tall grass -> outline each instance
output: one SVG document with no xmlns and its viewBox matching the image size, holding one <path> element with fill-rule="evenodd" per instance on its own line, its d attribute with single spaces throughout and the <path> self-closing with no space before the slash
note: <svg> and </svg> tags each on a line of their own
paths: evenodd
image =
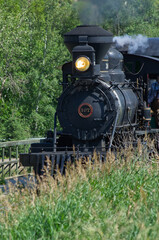
<svg viewBox="0 0 159 240">
<path fill-rule="evenodd" d="M 107 160 L 103 165 L 97 161 L 92 165 L 88 163 L 84 165 L 79 163 L 76 167 L 71 167 L 67 170 L 65 178 L 58 174 L 54 180 L 47 173 L 39 187 L 38 195 L 36 189 L 26 190 L 28 189 L 22 189 L 18 191 L 11 191 L 8 195 L 0 194 L 1 200 L 0 206 L 1 210 L 0 217 L 0 233 L 1 239 L 28 239 L 88 239 L 144 239 L 159 239 L 159 179 L 159 163 L 158 155 L 154 154 L 150 157 L 147 151 L 142 148 L 140 143 L 135 151 L 131 147 L 122 152 L 115 157 L 113 153 L 107 154 Z"/>
</svg>

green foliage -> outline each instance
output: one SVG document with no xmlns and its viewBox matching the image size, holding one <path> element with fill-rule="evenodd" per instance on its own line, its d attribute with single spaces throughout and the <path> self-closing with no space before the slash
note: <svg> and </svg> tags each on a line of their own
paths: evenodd
<svg viewBox="0 0 159 240">
<path fill-rule="evenodd" d="M 113 35 L 134 34 L 142 34 L 146 35 L 150 37 L 155 37 L 159 35 L 158 24 L 159 3 L 158 0 L 153 1 L 151 0 L 117 0 L 119 1 L 113 0 L 98 0 L 100 1 L 94 0 L 86 0 L 88 1 L 79 0 L 75 5 L 79 12 L 79 15 L 83 23 L 94 24 L 102 24 L 104 28 L 109 30 L 115 34 Z"/>
<path fill-rule="evenodd" d="M 1 128 L 0 137 L 14 139 L 19 139 L 20 135 L 28 137 L 28 134 L 22 134 L 19 132 L 23 129 L 32 136 L 44 135 L 45 131 L 53 127 L 53 115 L 55 111 L 56 104 L 56 100 L 60 93 L 59 83 L 62 79 L 61 67 L 63 63 L 70 59 L 69 53 L 63 43 L 63 34 L 71 29 L 78 23 L 76 14 L 71 5 L 71 0 L 64 1 L 56 0 L 32 0 L 30 1 L 24 0 L 23 3 L 19 0 L 11 0 L 5 1 L 1 0 L 0 3 L 0 46 L 0 95 L 0 109 L 4 112 L 4 107 L 8 109 L 6 113 L 1 115 Z M 5 135 L 7 132 L 5 125 L 9 125 L 13 127 L 14 131 Z M 16 118 L 13 113 L 16 112 Z M 15 126 L 17 121 L 17 128 Z"/>
</svg>

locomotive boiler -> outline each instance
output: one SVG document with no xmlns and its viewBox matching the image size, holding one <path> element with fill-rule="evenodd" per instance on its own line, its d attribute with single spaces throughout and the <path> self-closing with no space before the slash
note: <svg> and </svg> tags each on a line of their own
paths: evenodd
<svg viewBox="0 0 159 240">
<path fill-rule="evenodd" d="M 89 154 L 95 150 L 103 153 L 112 147 L 112 144 L 115 140 L 115 135 L 119 135 L 123 132 L 129 133 L 139 128 L 141 124 L 143 129 L 147 129 L 147 123 L 150 119 L 150 109 L 145 106 L 142 97 L 142 90 L 138 84 L 125 79 L 125 75 L 123 71 L 123 55 L 113 47 L 113 37 L 111 33 L 98 26 L 91 26 L 83 25 L 77 27 L 64 35 L 64 42 L 72 56 L 72 61 L 63 65 L 62 69 L 63 73 L 63 79 L 62 83 L 63 89 L 62 93 L 58 100 L 57 110 L 54 119 L 54 131 L 48 131 L 47 138 L 40 143 L 32 143 L 29 154 L 20 154 L 20 161 L 25 166 L 34 166 L 35 170 L 37 166 L 41 166 L 38 169 L 43 167 L 46 156 L 57 166 L 63 171 L 65 162 L 71 159 L 72 150 L 82 154 Z M 57 117 L 62 130 L 58 132 L 56 127 Z"/>
</svg>

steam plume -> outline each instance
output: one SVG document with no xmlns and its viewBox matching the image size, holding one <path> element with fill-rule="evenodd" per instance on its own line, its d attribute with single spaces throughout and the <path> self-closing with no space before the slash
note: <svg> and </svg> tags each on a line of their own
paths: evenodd
<svg viewBox="0 0 159 240">
<path fill-rule="evenodd" d="M 128 48 L 128 52 L 131 54 L 135 53 L 136 51 L 140 51 L 142 54 L 146 49 L 149 46 L 148 39 L 147 37 L 140 34 L 136 36 L 131 36 L 127 35 L 114 37 L 113 40 L 116 44 L 117 47 L 122 47 L 127 46 Z"/>
</svg>

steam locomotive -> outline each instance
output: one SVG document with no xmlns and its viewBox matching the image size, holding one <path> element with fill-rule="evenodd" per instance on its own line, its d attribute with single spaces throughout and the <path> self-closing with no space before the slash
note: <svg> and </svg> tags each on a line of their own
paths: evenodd
<svg viewBox="0 0 159 240">
<path fill-rule="evenodd" d="M 143 89 L 138 81 L 126 80 L 123 70 L 123 55 L 113 47 L 113 34 L 107 31 L 98 26 L 90 25 L 77 26 L 77 27 L 64 35 L 64 42 L 72 56 L 72 61 L 63 65 L 62 69 L 63 73 L 63 83 L 62 81 L 63 90 L 61 95 L 58 100 L 57 110 L 54 119 L 54 131 L 48 131 L 47 138 L 39 143 L 32 143 L 29 154 L 20 154 L 20 162 L 25 166 L 34 166 L 35 172 L 39 174 L 45 163 L 46 156 L 50 159 L 55 168 L 59 167 L 63 174 L 65 162 L 71 161 L 73 152 L 79 155 L 90 154 L 95 150 L 101 153 L 108 151 L 113 145 L 117 136 L 122 138 L 122 134 L 131 135 L 135 136 L 137 132 L 143 132 L 149 128 L 149 122 L 151 119 L 150 107 L 149 109 L 143 99 Z M 62 131 L 57 131 L 57 118 L 59 121 Z"/>
</svg>

